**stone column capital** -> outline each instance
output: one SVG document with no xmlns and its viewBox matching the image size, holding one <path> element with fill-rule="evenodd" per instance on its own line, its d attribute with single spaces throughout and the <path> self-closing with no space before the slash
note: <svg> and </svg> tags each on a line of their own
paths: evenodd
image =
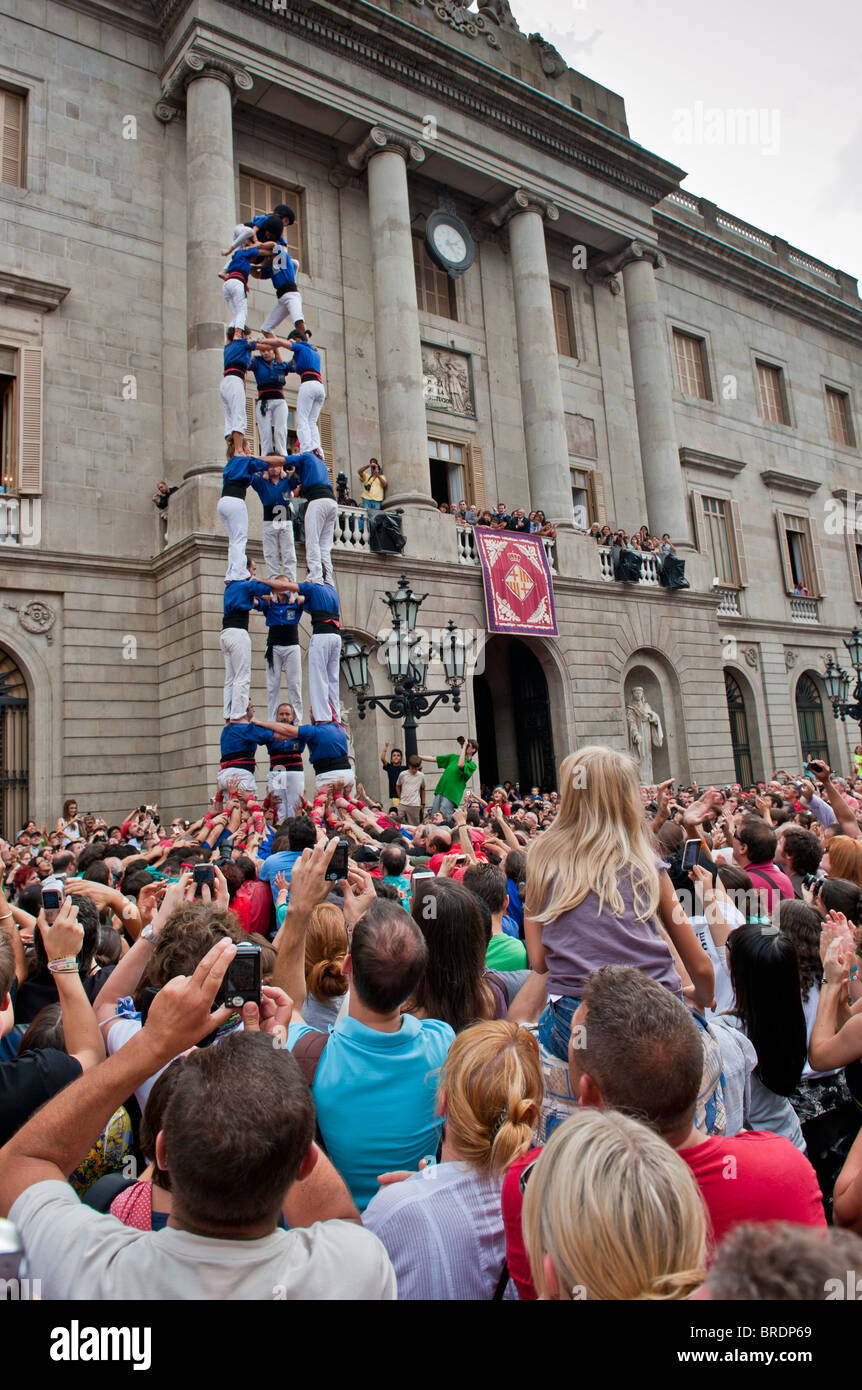
<svg viewBox="0 0 862 1390">
<path fill-rule="evenodd" d="M 649 262 L 655 270 L 665 265 L 665 258 L 657 247 L 648 245 L 636 239 L 616 253 L 601 258 L 589 264 L 585 276 L 587 283 L 592 285 L 603 284 L 612 294 L 620 294 L 621 288 L 618 276 L 629 265 L 639 262 Z"/>
<path fill-rule="evenodd" d="M 379 125 L 374 125 L 365 137 L 346 157 L 346 163 L 350 172 L 355 174 L 364 170 L 370 160 L 378 153 L 393 152 L 402 156 L 408 168 L 417 168 L 425 161 L 425 153 L 420 143 L 403 134 Z"/>
<path fill-rule="evenodd" d="M 154 106 L 154 113 L 161 122 L 167 124 L 182 114 L 186 90 L 191 82 L 202 76 L 220 81 L 227 86 L 233 99 L 240 91 L 251 91 L 255 80 L 245 68 L 218 55 L 192 47 L 182 55 L 168 74 L 163 83 L 161 96 Z"/>
<path fill-rule="evenodd" d="M 526 212 L 538 213 L 543 221 L 553 223 L 559 220 L 560 213 L 556 205 L 547 199 L 524 188 L 518 188 L 505 200 L 487 214 L 487 221 L 496 228 L 501 228 L 507 225 L 513 217 Z"/>
</svg>

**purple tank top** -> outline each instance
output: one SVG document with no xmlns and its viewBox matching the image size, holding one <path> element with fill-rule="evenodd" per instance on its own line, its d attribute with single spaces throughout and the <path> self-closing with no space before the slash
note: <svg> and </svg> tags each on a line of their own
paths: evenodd
<svg viewBox="0 0 862 1390">
<path fill-rule="evenodd" d="M 600 913 L 597 894 L 591 893 L 576 907 L 543 926 L 542 939 L 549 972 L 548 993 L 581 999 L 586 978 L 604 965 L 631 966 L 642 970 L 677 995 L 681 995 L 681 982 L 669 948 L 660 931 L 656 916 L 641 920 L 636 917 L 633 906 L 633 892 L 629 875 L 624 875 L 618 883 L 624 904 L 622 916 L 615 915 L 606 901 Z"/>
</svg>

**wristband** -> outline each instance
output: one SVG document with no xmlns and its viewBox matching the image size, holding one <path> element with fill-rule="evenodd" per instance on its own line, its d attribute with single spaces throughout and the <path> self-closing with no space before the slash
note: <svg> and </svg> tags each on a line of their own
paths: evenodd
<svg viewBox="0 0 862 1390">
<path fill-rule="evenodd" d="M 78 974 L 79 970 L 78 961 L 76 956 L 69 956 L 67 957 L 61 957 L 48 961 L 48 968 L 51 974 L 70 973 Z"/>
</svg>

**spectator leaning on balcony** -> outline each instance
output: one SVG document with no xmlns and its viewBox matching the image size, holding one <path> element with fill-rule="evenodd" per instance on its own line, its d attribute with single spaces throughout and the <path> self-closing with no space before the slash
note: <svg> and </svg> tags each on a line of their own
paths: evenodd
<svg viewBox="0 0 862 1390">
<path fill-rule="evenodd" d="M 359 476 L 362 483 L 362 505 L 368 510 L 380 510 L 385 496 L 387 481 L 376 458 L 372 458 L 366 466 L 359 470 Z"/>
</svg>

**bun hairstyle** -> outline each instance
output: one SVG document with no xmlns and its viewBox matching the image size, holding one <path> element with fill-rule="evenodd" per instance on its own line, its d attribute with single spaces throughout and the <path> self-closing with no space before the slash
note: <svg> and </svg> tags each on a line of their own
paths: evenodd
<svg viewBox="0 0 862 1390">
<path fill-rule="evenodd" d="M 534 1128 L 539 1121 L 543 1084 L 538 1045 L 532 1034 L 505 1019 L 475 1024 L 458 1035 L 451 1046 L 438 1083 L 438 1105 L 444 1101 L 446 1130 L 460 1156 L 477 1170 L 500 1178 L 512 1163 L 532 1148 Z"/>
<path fill-rule="evenodd" d="M 317 905 L 312 912 L 306 938 L 305 963 L 306 992 L 322 1003 L 344 996 L 348 988 L 348 981 L 341 968 L 348 950 L 348 938 L 342 911 L 334 905 L 323 903 Z"/>
</svg>

